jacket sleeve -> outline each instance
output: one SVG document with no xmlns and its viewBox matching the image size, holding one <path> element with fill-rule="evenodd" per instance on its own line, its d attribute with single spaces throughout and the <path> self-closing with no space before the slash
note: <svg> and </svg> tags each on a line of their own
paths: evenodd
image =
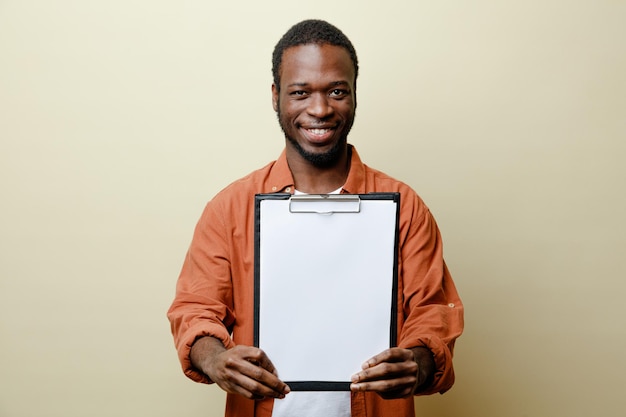
<svg viewBox="0 0 626 417">
<path fill-rule="evenodd" d="M 206 207 L 197 225 L 177 283 L 175 298 L 167 313 L 179 358 L 185 375 L 197 382 L 212 383 L 208 377 L 192 366 L 190 359 L 191 346 L 199 337 L 210 336 L 217 338 L 228 348 L 234 346 L 230 335 L 235 317 L 233 311 L 232 284 L 228 251 L 228 245 L 223 218 L 219 215 L 220 211 L 215 202 L 209 202 Z"/>
<path fill-rule="evenodd" d="M 418 394 L 425 395 L 437 392 L 443 393 L 452 387 L 455 378 L 452 359 L 455 340 L 461 335 L 463 328 L 463 306 L 443 258 L 443 249 L 441 237 L 436 223 L 429 210 L 417 196 L 408 196 L 404 210 L 407 214 L 400 230 L 401 244 L 399 264 L 402 294 L 401 304 L 402 318 L 398 346 L 406 348 L 422 346 L 429 348 L 433 354 L 436 366 L 434 381 L 428 389 Z"/>
</svg>

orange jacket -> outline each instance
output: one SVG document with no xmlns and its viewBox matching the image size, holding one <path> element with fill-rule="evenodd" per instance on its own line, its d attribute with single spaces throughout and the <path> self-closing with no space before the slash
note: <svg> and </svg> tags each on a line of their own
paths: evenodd
<svg viewBox="0 0 626 417">
<path fill-rule="evenodd" d="M 294 184 L 284 150 L 279 159 L 233 183 L 217 194 L 207 205 L 198 223 L 177 284 L 176 295 L 168 314 L 177 350 L 184 373 L 195 382 L 212 383 L 207 377 L 192 366 L 189 357 L 191 346 L 197 338 L 208 335 L 219 339 L 228 349 L 238 344 L 253 345 L 254 223 L 254 195 L 259 193 L 294 192 Z M 409 186 L 363 164 L 355 149 L 351 146 L 351 168 L 342 193 L 358 194 L 373 192 L 401 192 L 400 205 L 398 284 L 398 346 L 404 348 L 426 346 L 433 352 L 437 369 L 432 387 L 419 394 L 443 393 L 451 387 L 454 381 L 452 358 L 454 343 L 463 330 L 463 306 L 444 261 L 441 237 L 434 219 L 425 204 Z M 373 393 L 352 393 L 352 417 L 376 416 L 403 417 L 414 417 L 413 399 L 385 400 Z M 227 394 L 226 417 L 270 417 L 273 400 L 252 401 L 237 395 Z"/>
</svg>

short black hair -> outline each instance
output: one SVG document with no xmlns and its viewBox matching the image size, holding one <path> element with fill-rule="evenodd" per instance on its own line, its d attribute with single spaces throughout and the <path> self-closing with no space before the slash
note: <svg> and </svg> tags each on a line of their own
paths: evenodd
<svg viewBox="0 0 626 417">
<path fill-rule="evenodd" d="M 291 47 L 307 44 L 316 44 L 320 45 L 327 44 L 342 47 L 347 51 L 354 65 L 355 75 L 355 84 L 358 73 L 358 61 L 356 52 L 351 42 L 343 32 L 333 25 L 323 20 L 309 19 L 298 23 L 293 26 L 286 32 L 275 46 L 272 57 L 272 71 L 274 84 L 279 92 L 280 88 L 280 68 L 284 51 Z"/>
</svg>

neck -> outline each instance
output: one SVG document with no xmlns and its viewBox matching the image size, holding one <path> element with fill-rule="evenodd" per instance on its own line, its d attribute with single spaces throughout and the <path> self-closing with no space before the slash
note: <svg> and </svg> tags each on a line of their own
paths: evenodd
<svg viewBox="0 0 626 417">
<path fill-rule="evenodd" d="M 334 165 L 327 167 L 317 167 L 306 160 L 294 149 L 287 145 L 286 151 L 287 161 L 295 183 L 295 188 L 300 191 L 309 194 L 324 194 L 332 192 L 343 186 L 347 178 L 350 167 L 350 157 L 347 145 Z"/>
</svg>

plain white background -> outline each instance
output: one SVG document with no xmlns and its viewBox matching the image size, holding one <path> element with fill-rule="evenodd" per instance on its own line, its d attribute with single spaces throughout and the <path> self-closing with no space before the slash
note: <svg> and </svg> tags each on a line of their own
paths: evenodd
<svg viewBox="0 0 626 417">
<path fill-rule="evenodd" d="M 174 285 L 196 221 L 206 201 L 225 185 L 276 158 L 284 144 L 271 104 L 270 52 L 278 39 L 293 23 L 309 17 L 324 18 L 340 27 L 353 40 L 360 57 L 357 118 L 351 137 L 365 162 L 407 182 L 419 192 L 435 214 L 443 235 L 447 261 L 466 305 L 467 327 L 456 349 L 457 384 L 448 394 L 415 400 L 420 416 L 622 416 L 624 408 L 626 332 L 624 325 L 626 226 L 625 166 L 626 146 L 626 3 L 617 0 L 389 1 L 375 3 L 326 0 L 309 3 L 286 1 L 22 1 L 0 0 L 0 387 L 0 415 L 8 417 L 161 416 L 222 416 L 224 396 L 218 388 L 191 383 L 180 372 L 165 313 L 174 294 Z"/>
</svg>

